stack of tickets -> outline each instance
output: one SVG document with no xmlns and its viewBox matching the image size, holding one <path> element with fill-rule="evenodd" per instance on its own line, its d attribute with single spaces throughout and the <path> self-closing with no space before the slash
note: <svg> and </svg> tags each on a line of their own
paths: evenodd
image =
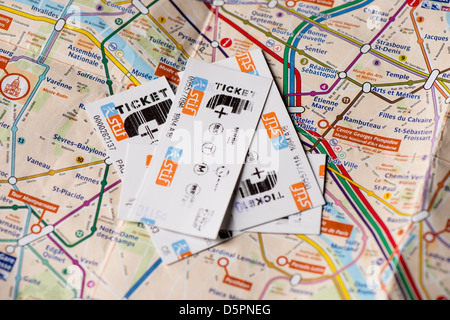
<svg viewBox="0 0 450 320">
<path fill-rule="evenodd" d="M 190 59 L 187 63 L 175 96 L 165 77 L 157 79 L 140 86 L 86 106 L 107 151 L 123 180 L 119 219 L 134 222 L 142 222 L 147 226 L 152 239 L 164 262 L 170 264 L 247 232 L 294 234 L 320 234 L 326 159 L 325 155 L 306 155 L 262 52 L 256 50 L 212 64 Z"/>
</svg>

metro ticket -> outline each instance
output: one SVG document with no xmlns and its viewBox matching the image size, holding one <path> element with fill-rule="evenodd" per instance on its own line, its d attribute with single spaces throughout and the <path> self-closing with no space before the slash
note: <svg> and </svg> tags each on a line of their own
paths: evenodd
<svg viewBox="0 0 450 320">
<path fill-rule="evenodd" d="M 324 199 L 298 135 L 279 92 L 274 84 L 270 90 L 255 137 L 250 147 L 249 152 L 236 193 L 234 203 L 231 209 L 231 219 L 226 229 L 231 230 L 243 230 L 306 210 L 324 205 Z M 216 64 L 249 73 L 254 73 L 264 77 L 273 77 L 261 50 L 255 50 L 238 56 L 217 62 Z"/>
<path fill-rule="evenodd" d="M 143 222 L 164 229 L 210 239 L 216 239 L 242 168 L 269 91 L 272 85 L 272 79 L 251 75 L 195 60 L 191 58 L 187 65 L 170 113 L 151 163 L 147 171 L 128 220 Z"/>
<path fill-rule="evenodd" d="M 85 107 L 91 118 L 99 135 L 103 142 L 108 154 L 115 166 L 121 176 L 124 174 L 126 151 L 128 142 L 136 143 L 155 144 L 158 140 L 159 132 L 166 120 L 173 102 L 174 96 L 171 88 L 166 79 L 163 77 L 146 83 L 139 86 L 95 102 L 90 104 Z"/>
<path fill-rule="evenodd" d="M 227 241 L 244 233 L 244 231 L 239 231 L 221 230 L 217 239 L 213 240 L 204 238 L 189 236 L 183 234 L 160 229 L 154 226 L 145 225 L 150 236 L 164 263 L 169 264 L 179 261 Z M 258 227 L 263 233 L 298 234 L 316 234 L 320 233 L 322 211 L 322 207 L 317 207 L 297 214 L 262 225 L 251 230 L 245 230 L 245 232 L 259 232 Z M 325 165 L 326 155 L 312 154 L 307 156 L 313 167 L 315 176 L 320 181 L 324 180 L 318 176 L 322 174 Z M 296 232 L 300 230 L 305 232 Z"/>
</svg>

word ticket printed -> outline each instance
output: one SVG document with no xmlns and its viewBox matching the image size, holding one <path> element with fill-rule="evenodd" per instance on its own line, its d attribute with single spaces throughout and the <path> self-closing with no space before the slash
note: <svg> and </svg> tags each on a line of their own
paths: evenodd
<svg viewBox="0 0 450 320">
<path fill-rule="evenodd" d="M 223 227 L 228 230 L 243 230 L 303 211 L 322 206 L 325 202 L 321 191 L 298 135 L 279 92 L 274 84 L 270 91 L 254 138 L 250 147 L 247 159 L 239 183 L 236 188 L 234 203 L 230 208 L 231 212 L 231 219 L 228 225 Z M 255 50 L 244 54 L 218 62 L 216 64 L 245 72 L 255 74 L 265 77 L 273 77 L 261 50 Z"/>
<path fill-rule="evenodd" d="M 161 128 L 166 121 L 173 102 L 174 96 L 171 88 L 164 77 L 146 83 L 131 89 L 95 102 L 90 104 L 85 107 L 92 121 L 97 132 L 102 140 L 110 158 L 121 176 L 124 174 L 127 145 L 129 142 L 150 144 L 151 145 L 157 143 Z"/>
<path fill-rule="evenodd" d="M 234 189 L 240 174 L 273 80 L 228 69 L 196 60 L 190 59 L 187 65 L 171 110 L 159 141 L 158 145 L 133 207 L 129 220 L 155 225 L 160 228 L 195 236 L 216 239 L 226 212 L 232 198 Z"/>
</svg>

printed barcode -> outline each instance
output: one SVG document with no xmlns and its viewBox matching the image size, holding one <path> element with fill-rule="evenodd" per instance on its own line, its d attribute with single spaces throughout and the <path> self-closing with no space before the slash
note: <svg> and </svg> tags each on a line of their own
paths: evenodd
<svg viewBox="0 0 450 320">
<path fill-rule="evenodd" d="M 261 181 L 256 183 L 252 183 L 250 179 L 246 179 L 246 180 L 241 182 L 239 190 L 242 198 L 244 198 L 265 192 L 270 190 L 276 185 L 277 181 L 277 175 L 275 171 L 271 171 L 267 173 L 267 174 L 265 179 Z"/>
<path fill-rule="evenodd" d="M 152 106 L 145 109 L 139 110 L 132 114 L 127 117 L 124 122 L 124 126 L 127 133 L 130 138 L 139 135 L 139 130 L 140 126 L 144 125 L 154 120 L 155 120 L 158 126 L 165 123 L 172 104 L 172 100 L 167 100 Z M 154 133 L 158 130 L 151 130 L 147 125 L 145 128 L 146 132 L 141 135 L 143 137 L 148 135 L 153 141 L 154 138 Z"/>
<path fill-rule="evenodd" d="M 246 100 L 226 95 L 221 94 L 215 96 L 208 102 L 207 107 L 208 108 L 213 109 L 217 106 L 227 106 L 232 108 L 232 113 L 236 114 L 240 114 L 243 110 L 250 111 L 252 110 L 252 103 L 248 100 Z"/>
</svg>

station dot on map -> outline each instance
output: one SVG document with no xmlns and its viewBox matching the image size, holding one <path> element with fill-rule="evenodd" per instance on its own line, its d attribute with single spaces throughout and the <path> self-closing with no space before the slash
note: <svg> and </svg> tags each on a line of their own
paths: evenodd
<svg viewBox="0 0 450 320">
<path fill-rule="evenodd" d="M 364 93 L 370 93 L 371 91 L 372 86 L 371 83 L 367 82 L 363 84 L 363 88 L 362 89 Z"/>
<path fill-rule="evenodd" d="M 217 41 L 213 41 L 212 43 L 211 41 L 211 47 L 216 48 L 220 45 L 219 44 Z"/>
<path fill-rule="evenodd" d="M 17 178 L 16 178 L 12 176 L 13 177 L 11 177 L 8 179 L 8 183 L 11 185 L 15 185 L 17 182 Z"/>
<path fill-rule="evenodd" d="M 371 49 L 372 48 L 370 44 L 366 44 L 362 46 L 360 50 L 360 52 L 364 54 L 368 53 Z"/>
<path fill-rule="evenodd" d="M 112 165 L 113 163 L 111 158 L 106 158 L 104 161 L 106 165 Z"/>
<path fill-rule="evenodd" d="M 290 0 L 286 2 L 286 6 L 291 7 L 295 6 L 295 1 L 291 0 Z"/>
<path fill-rule="evenodd" d="M 225 4 L 223 0 L 214 0 L 213 3 L 214 6 L 223 6 Z"/>
<path fill-rule="evenodd" d="M 433 242 L 434 240 L 434 235 L 430 233 L 428 233 L 424 235 L 424 239 L 428 242 Z"/>
<path fill-rule="evenodd" d="M 298 285 L 301 281 L 302 280 L 302 276 L 299 274 L 295 274 L 291 277 L 290 282 L 290 283 L 293 287 L 294 286 Z"/>
<path fill-rule="evenodd" d="M 31 227 L 31 231 L 36 234 L 41 232 L 42 228 L 38 225 L 34 225 Z"/>
<path fill-rule="evenodd" d="M 227 267 L 228 266 L 228 262 L 230 262 L 225 258 L 220 258 L 218 261 L 219 266 L 223 267 Z"/>
<path fill-rule="evenodd" d="M 278 265 L 283 266 L 287 264 L 288 262 L 287 258 L 285 257 L 279 257 L 277 260 Z"/>
<path fill-rule="evenodd" d="M 275 8 L 277 6 L 278 2 L 277 0 L 270 0 L 272 1 L 268 2 L 268 7 L 271 8 Z"/>
<path fill-rule="evenodd" d="M 15 249 L 15 247 L 13 246 L 7 246 L 6 248 L 6 252 L 10 254 L 13 253 L 14 253 Z"/>
<path fill-rule="evenodd" d="M 338 76 L 339 76 L 340 79 L 345 79 L 347 77 L 347 73 L 345 72 L 339 72 Z"/>
</svg>

